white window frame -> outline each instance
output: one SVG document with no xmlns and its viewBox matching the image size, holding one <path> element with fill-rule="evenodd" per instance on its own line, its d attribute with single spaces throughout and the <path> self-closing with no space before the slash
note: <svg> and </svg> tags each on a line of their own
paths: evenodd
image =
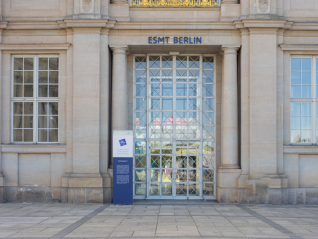
<svg viewBox="0 0 318 239">
<path fill-rule="evenodd" d="M 318 73 L 316 67 L 316 63 L 318 60 L 318 55 L 291 55 L 290 58 L 290 75 L 289 79 L 290 93 L 290 107 L 292 102 L 293 103 L 311 103 L 311 120 L 312 118 L 311 125 L 312 129 L 311 130 L 312 141 L 309 143 L 292 143 L 291 140 L 291 116 L 292 118 L 291 111 L 291 107 L 290 109 L 290 130 L 289 128 L 290 135 L 289 139 L 291 145 L 318 145 L 318 143 L 316 137 L 316 132 L 318 129 L 316 126 L 316 103 L 318 103 L 318 92 L 316 92 L 316 87 L 318 84 L 316 84 L 316 77 L 318 77 Z M 303 58 L 311 59 L 311 98 L 291 98 L 291 89 L 292 83 L 291 85 L 292 69 L 292 59 L 294 59 L 296 58 L 305 59 Z"/>
<path fill-rule="evenodd" d="M 60 59 L 59 55 L 50 54 L 52 55 L 11 55 L 11 67 L 12 65 L 11 74 L 11 130 L 11 143 L 16 144 L 59 144 L 60 141 L 59 136 L 60 114 L 58 111 L 58 142 L 38 142 L 38 103 L 43 102 L 48 102 L 46 103 L 54 102 L 58 102 L 58 110 L 60 107 L 59 101 L 60 93 Z M 39 62 L 39 58 L 59 58 L 58 65 L 58 74 L 59 78 L 58 85 L 58 97 L 38 97 L 38 90 L 39 84 L 38 80 L 39 72 L 38 66 Z M 14 136 L 13 131 L 14 123 L 13 119 L 14 109 L 14 102 L 33 102 L 33 142 L 28 142 L 14 141 Z M 14 97 L 14 58 L 34 58 L 33 81 L 33 97 Z"/>
</svg>

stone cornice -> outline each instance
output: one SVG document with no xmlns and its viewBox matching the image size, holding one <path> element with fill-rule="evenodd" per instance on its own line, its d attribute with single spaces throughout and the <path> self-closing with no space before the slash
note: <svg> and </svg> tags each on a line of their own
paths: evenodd
<svg viewBox="0 0 318 239">
<path fill-rule="evenodd" d="M 68 28 L 113 28 L 115 25 L 116 21 L 110 21 L 106 19 L 101 20 L 97 20 L 93 19 L 94 20 L 69 20 L 57 21 L 47 22 L 43 21 L 39 22 L 34 21 L 30 22 L 24 21 L 25 22 L 20 21 L 14 22 L 0 21 L 0 29 L 21 30 L 56 30 Z"/>
<path fill-rule="evenodd" d="M 114 29 L 119 30 L 236 30 L 235 25 L 234 27 L 233 22 L 117 22 L 115 25 Z"/>
<path fill-rule="evenodd" d="M 70 43 L 64 43 L 58 44 L 54 43 L 42 44 L 44 43 L 38 44 L 39 43 L 27 44 L 13 44 L 4 43 L 0 44 L 0 50 L 41 50 L 68 50 L 71 45 Z"/>
<path fill-rule="evenodd" d="M 1 145 L 1 152 L 10 153 L 66 153 L 66 145 L 62 144 L 44 145 L 37 145 L 27 144 L 23 145 L 19 144 L 10 144 L 4 145 L 5 144 Z"/>
<path fill-rule="evenodd" d="M 284 51 L 318 51 L 318 44 L 282 44 L 278 46 Z"/>
<path fill-rule="evenodd" d="M 293 30 L 318 30 L 318 23 L 314 23 L 310 22 L 312 23 L 304 22 L 294 22 L 290 29 Z"/>
<path fill-rule="evenodd" d="M 60 24 L 60 28 L 113 28 L 116 21 L 110 21 L 106 19 L 104 19 L 98 20 L 94 19 L 92 20 L 66 20 L 58 22 Z"/>
<path fill-rule="evenodd" d="M 284 153 L 287 154 L 318 154 L 318 146 L 314 145 L 308 145 L 310 146 L 302 145 L 284 145 L 283 150 Z"/>
<path fill-rule="evenodd" d="M 294 22 L 290 22 L 282 20 L 242 20 L 240 21 L 234 21 L 234 24 L 237 29 L 250 28 L 250 29 L 253 28 L 266 29 L 264 28 L 271 29 L 290 29 L 293 23 Z"/>
</svg>

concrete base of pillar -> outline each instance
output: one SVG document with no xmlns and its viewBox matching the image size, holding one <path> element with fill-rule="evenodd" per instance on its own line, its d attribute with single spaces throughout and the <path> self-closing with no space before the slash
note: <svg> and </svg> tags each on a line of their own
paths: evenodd
<svg viewBox="0 0 318 239">
<path fill-rule="evenodd" d="M 62 182 L 63 186 L 61 195 L 62 202 L 67 203 L 104 203 L 104 197 L 103 180 L 102 176 L 98 173 L 94 174 L 78 173 L 74 174 L 67 173 L 63 178 Z"/>
<path fill-rule="evenodd" d="M 237 203 L 238 201 L 238 179 L 241 174 L 241 169 L 238 169 L 236 165 L 233 165 L 234 169 L 227 165 L 223 165 L 218 169 L 217 174 L 217 201 L 221 203 Z"/>
</svg>

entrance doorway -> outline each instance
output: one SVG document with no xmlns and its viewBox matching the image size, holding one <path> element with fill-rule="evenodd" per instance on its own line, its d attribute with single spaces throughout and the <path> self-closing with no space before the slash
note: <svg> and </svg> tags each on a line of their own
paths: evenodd
<svg viewBox="0 0 318 239">
<path fill-rule="evenodd" d="M 134 199 L 190 199 L 215 198 L 215 78 L 214 55 L 151 55 L 134 55 L 134 132 L 135 144 L 134 167 Z"/>
</svg>

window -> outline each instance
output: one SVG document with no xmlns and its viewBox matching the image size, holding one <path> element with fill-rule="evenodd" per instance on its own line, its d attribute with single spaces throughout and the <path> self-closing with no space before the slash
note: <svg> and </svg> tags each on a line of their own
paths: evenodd
<svg viewBox="0 0 318 239">
<path fill-rule="evenodd" d="M 56 56 L 13 56 L 12 91 L 12 141 L 19 143 L 58 143 L 58 104 L 59 70 L 59 58 Z"/>
<path fill-rule="evenodd" d="M 292 57 L 291 62 L 291 132 L 291 143 L 298 144 L 318 144 L 318 105 L 317 101 L 318 95 L 318 89 L 317 66 L 318 62 L 316 57 L 310 56 L 311 57 L 306 56 L 302 57 Z"/>
</svg>

